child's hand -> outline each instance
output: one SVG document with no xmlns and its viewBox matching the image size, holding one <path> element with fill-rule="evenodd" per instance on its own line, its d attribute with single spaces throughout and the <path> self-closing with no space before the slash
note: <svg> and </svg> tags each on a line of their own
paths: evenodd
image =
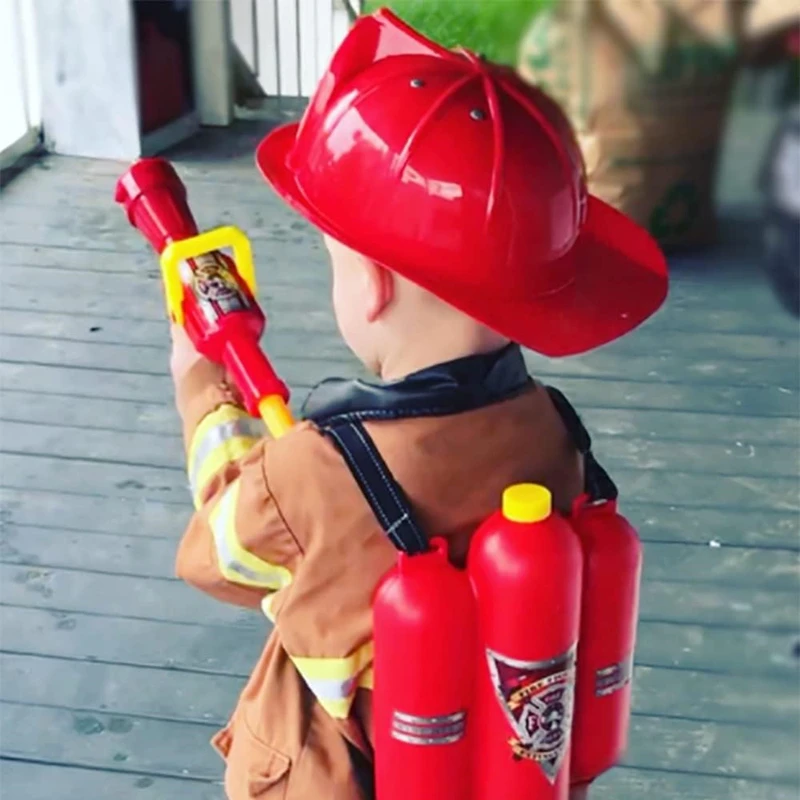
<svg viewBox="0 0 800 800">
<path fill-rule="evenodd" d="M 184 328 L 180 325 L 171 324 L 172 349 L 170 361 L 170 368 L 173 380 L 177 384 L 184 378 L 191 368 L 205 358 L 198 352 L 189 338 Z"/>
</svg>

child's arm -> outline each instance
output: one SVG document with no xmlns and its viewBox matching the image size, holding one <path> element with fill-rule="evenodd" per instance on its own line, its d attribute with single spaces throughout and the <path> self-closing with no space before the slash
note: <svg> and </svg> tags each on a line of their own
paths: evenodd
<svg viewBox="0 0 800 800">
<path fill-rule="evenodd" d="M 176 570 L 181 579 L 221 600 L 250 607 L 259 607 L 266 597 L 287 586 L 301 554 L 297 541 L 284 523 L 267 483 L 265 465 L 267 443 L 262 426 L 245 412 L 237 391 L 227 383 L 223 369 L 199 355 L 182 329 L 174 325 L 171 365 L 178 410 L 182 419 L 189 480 L 196 511 L 179 545 Z"/>
</svg>

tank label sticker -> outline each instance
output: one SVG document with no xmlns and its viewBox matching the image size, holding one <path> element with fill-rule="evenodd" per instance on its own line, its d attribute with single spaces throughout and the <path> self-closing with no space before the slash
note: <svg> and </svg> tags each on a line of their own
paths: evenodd
<svg viewBox="0 0 800 800">
<path fill-rule="evenodd" d="M 600 697 L 612 694 L 628 685 L 631 681 L 633 669 L 633 654 L 631 653 L 625 660 L 619 663 L 600 669 L 595 672 L 595 695 Z"/>
<path fill-rule="evenodd" d="M 460 711 L 449 715 L 439 716 L 422 716 L 407 714 L 395 710 L 392 717 L 391 737 L 396 740 L 415 745 L 442 745 L 456 743 L 464 737 L 467 717 L 466 711 Z"/>
<path fill-rule="evenodd" d="M 250 305 L 227 265 L 216 253 L 207 253 L 193 259 L 192 287 L 199 305 L 205 317 L 212 323 L 227 313 L 246 310 Z"/>
<path fill-rule="evenodd" d="M 515 758 L 532 760 L 538 763 L 550 784 L 555 782 L 566 755 L 570 738 L 573 714 L 575 678 L 575 645 L 568 652 L 547 661 L 524 662 L 511 659 L 487 649 L 489 669 L 498 699 L 514 733 L 509 743 Z"/>
</svg>

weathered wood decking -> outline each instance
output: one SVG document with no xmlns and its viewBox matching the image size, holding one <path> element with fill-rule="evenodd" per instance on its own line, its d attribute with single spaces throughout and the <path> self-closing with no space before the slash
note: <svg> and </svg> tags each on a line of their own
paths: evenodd
<svg viewBox="0 0 800 800">
<path fill-rule="evenodd" d="M 219 800 L 220 765 L 207 740 L 226 717 L 265 637 L 265 620 L 202 597 L 172 578 L 174 546 L 190 511 L 167 367 L 167 338 L 156 261 L 113 203 L 113 184 L 125 164 L 46 157 L 4 188 L 0 202 L 0 525 L 0 646 L 0 796 L 5 800 L 147 800 Z M 597 451 L 622 485 L 626 509 L 646 538 L 646 581 L 643 589 L 632 741 L 626 764 L 598 782 L 597 800 L 795 800 L 798 795 L 798 550 L 798 333 L 763 283 L 752 254 L 735 241 L 711 255 L 677 261 L 668 309 L 630 338 L 588 357 L 562 361 L 531 360 L 532 370 L 561 386 L 582 409 L 595 434 Z M 259 128 L 241 125 L 232 133 L 206 133 L 173 155 L 202 226 L 232 221 L 252 235 L 265 307 L 271 316 L 268 350 L 300 399 L 307 387 L 332 372 L 355 373 L 356 365 L 334 333 L 323 252 L 313 232 L 274 198 L 251 165 Z"/>
</svg>

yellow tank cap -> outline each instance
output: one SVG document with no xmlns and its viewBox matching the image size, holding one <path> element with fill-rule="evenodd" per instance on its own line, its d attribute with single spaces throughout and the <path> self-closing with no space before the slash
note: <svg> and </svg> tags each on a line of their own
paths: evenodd
<svg viewBox="0 0 800 800">
<path fill-rule="evenodd" d="M 552 508 L 552 495 L 548 489 L 539 485 L 527 483 L 512 485 L 505 489 L 502 499 L 502 514 L 509 521 L 524 523 L 530 523 L 542 521 L 550 516 Z"/>
</svg>

